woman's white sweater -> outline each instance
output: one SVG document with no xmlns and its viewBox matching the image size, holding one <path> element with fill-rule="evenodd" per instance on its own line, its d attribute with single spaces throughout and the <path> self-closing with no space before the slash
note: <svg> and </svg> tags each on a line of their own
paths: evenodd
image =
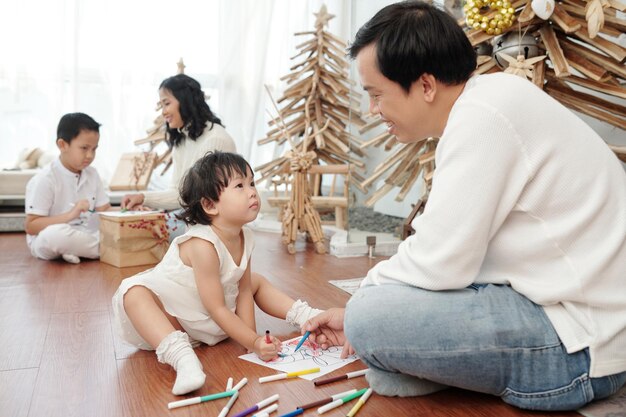
<svg viewBox="0 0 626 417">
<path fill-rule="evenodd" d="M 197 160 L 204 156 L 207 152 L 217 150 L 225 152 L 236 152 L 235 144 L 232 138 L 220 124 L 213 124 L 210 130 L 208 124 L 203 133 L 195 141 L 187 137 L 176 147 L 172 148 L 172 164 L 173 170 L 171 184 L 165 191 L 150 191 L 144 193 L 144 205 L 154 208 L 170 210 L 180 209 L 179 196 L 179 186 L 185 174 Z"/>
</svg>

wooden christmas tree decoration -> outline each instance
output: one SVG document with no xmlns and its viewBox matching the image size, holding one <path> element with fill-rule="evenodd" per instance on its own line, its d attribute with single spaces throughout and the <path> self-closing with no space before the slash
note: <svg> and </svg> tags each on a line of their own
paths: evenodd
<svg viewBox="0 0 626 417">
<path fill-rule="evenodd" d="M 316 155 L 311 164 L 346 165 L 362 170 L 366 167 L 361 159 L 364 155 L 356 138 L 348 132 L 349 124 L 361 126 L 365 124 L 361 117 L 358 101 L 361 95 L 351 90 L 354 82 L 349 79 L 348 72 L 349 64 L 345 56 L 346 43 L 324 29 L 334 16 L 328 13 L 324 5 L 316 15 L 315 30 L 294 34 L 298 36 L 306 35 L 311 37 L 296 47 L 301 51 L 290 59 L 299 59 L 297 63 L 291 67 L 291 73 L 281 78 L 289 85 L 278 102 L 280 106 L 279 115 L 268 122 L 271 128 L 266 138 L 259 140 L 259 144 L 274 143 L 280 146 L 286 141 L 286 137 L 310 138 L 297 143 L 289 152 L 304 155 L 312 151 Z M 261 176 L 260 181 L 278 177 L 285 177 L 291 175 L 291 158 L 286 154 L 255 169 Z M 351 175 L 361 181 L 362 177 L 351 168 Z M 284 120 L 284 135 L 280 120 Z"/>
<path fill-rule="evenodd" d="M 368 190 L 374 183 L 384 177 L 384 183 L 364 202 L 365 206 L 370 207 L 395 188 L 400 189 L 394 200 L 403 201 L 406 196 L 416 182 L 420 178 L 424 180 L 425 184 L 422 200 L 426 201 L 431 185 L 434 168 L 434 157 L 435 149 L 438 139 L 434 138 L 429 138 L 420 141 L 399 146 L 389 157 L 376 167 L 368 178 L 360 183 L 360 187 L 364 190 Z M 361 148 L 365 149 L 372 146 L 379 147 L 384 144 L 384 148 L 387 153 L 399 144 L 394 136 L 385 131 L 375 137 L 361 144 Z M 359 133 L 363 134 L 381 125 L 382 121 L 377 118 L 361 129 Z"/>
<path fill-rule="evenodd" d="M 511 3 L 505 0 L 467 0 L 464 7 L 466 16 L 458 22 L 466 28 L 467 37 L 478 52 L 478 63 L 476 73 L 489 73 L 503 70 L 498 66 L 498 59 L 512 65 L 504 70 L 529 79 L 567 107 L 626 130 L 626 107 L 623 103 L 626 98 L 626 68 L 624 64 L 626 49 L 611 40 L 620 37 L 626 29 L 626 21 L 619 15 L 626 10 L 625 4 L 618 0 L 564 0 L 556 3 L 552 0 L 518 0 Z M 361 185 L 365 190 L 376 181 L 384 177 L 384 182 L 365 203 L 369 207 L 396 187 L 400 188 L 395 201 L 402 201 L 421 173 L 426 182 L 424 200 L 427 196 L 434 167 L 434 151 L 437 140 L 431 139 L 398 147 Z M 397 143 L 393 137 L 385 132 L 361 145 L 361 149 L 385 144 L 385 150 L 391 150 Z M 539 40 L 536 44 L 537 51 L 545 49 L 547 57 L 526 56 L 527 47 L 521 43 L 526 33 Z M 514 49 L 509 53 L 497 51 L 499 44 L 507 34 L 513 37 Z M 626 146 L 609 145 L 621 160 L 626 162 Z M 379 125 L 381 121 L 374 121 L 361 129 L 362 134 Z M 581 91 L 579 87 L 591 90 L 592 94 Z M 619 99 L 611 102 L 606 96 Z M 506 14 L 499 12 L 506 8 Z M 494 40 L 493 55 L 491 50 Z"/>
<path fill-rule="evenodd" d="M 291 150 L 286 153 L 285 157 L 288 158 L 291 177 L 290 198 L 282 211 L 282 242 L 287 245 L 287 249 L 290 254 L 295 254 L 295 244 L 298 232 L 308 233 L 315 246 L 317 253 L 322 254 L 326 252 L 320 216 L 313 206 L 309 187 L 308 172 L 318 155 L 313 151 L 304 152 L 298 149 L 307 149 L 308 135 L 303 138 L 301 147 L 297 146 L 290 137 L 280 114 L 279 115 L 280 123 L 279 127 L 285 138 L 290 144 Z M 268 89 L 268 93 L 278 112 L 278 109 Z M 326 129 L 329 125 L 325 125 L 320 132 Z"/>
<path fill-rule="evenodd" d="M 466 19 L 460 23 L 468 28 L 467 36 L 479 52 L 487 52 L 491 43 L 495 43 L 493 54 L 480 54 L 477 73 L 488 73 L 500 70 L 496 61 L 499 57 L 511 61 L 502 53 L 498 54 L 498 46 L 506 36 L 522 39 L 527 32 L 537 39 L 537 48 L 546 51 L 546 59 L 537 61 L 534 57 L 523 56 L 527 49 L 521 44 L 514 55 L 522 55 L 524 68 L 515 72 L 530 77 L 535 84 L 566 106 L 626 131 L 626 106 L 604 97 L 626 99 L 626 70 L 623 64 L 626 57 L 626 49 L 615 42 L 626 30 L 626 21 L 617 14 L 626 11 L 626 4 L 616 0 L 565 0 L 557 2 L 553 0 L 519 0 L 509 3 L 503 0 L 514 12 L 517 23 L 502 31 L 503 36 L 493 39 L 497 33 L 484 27 Z M 467 0 L 464 10 L 479 9 L 483 19 L 495 19 L 496 11 L 492 10 L 492 0 Z M 609 145 L 622 161 L 626 156 L 624 148 Z M 579 87 L 586 89 L 591 93 L 582 92 Z"/>
</svg>

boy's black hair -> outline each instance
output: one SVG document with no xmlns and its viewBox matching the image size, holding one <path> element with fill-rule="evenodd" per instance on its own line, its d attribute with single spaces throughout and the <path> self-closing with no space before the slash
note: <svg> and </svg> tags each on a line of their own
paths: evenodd
<svg viewBox="0 0 626 417">
<path fill-rule="evenodd" d="M 179 109 L 181 117 L 190 139 L 196 140 L 203 132 L 209 122 L 208 130 L 212 129 L 214 123 L 222 124 L 220 119 L 213 113 L 205 100 L 205 96 L 198 81 L 184 74 L 178 74 L 163 80 L 158 89 L 164 89 L 170 91 L 179 103 Z M 183 141 L 184 135 L 180 130 L 171 128 L 167 124 L 168 140 L 171 146 L 176 147 Z"/>
<path fill-rule="evenodd" d="M 453 17 L 431 5 L 420 1 L 405 1 L 387 6 L 382 9 L 358 30 L 354 41 L 348 49 L 349 56 L 354 59 L 363 48 L 375 42 L 378 68 L 385 77 L 397 83 L 408 93 L 413 82 L 425 73 L 431 74 L 439 81 L 448 85 L 457 85 L 467 81 L 476 67 L 476 53 L 466 35 Z"/>
<path fill-rule="evenodd" d="M 206 225 L 211 225 L 211 217 L 207 215 L 202 206 L 203 197 L 211 202 L 218 202 L 221 193 L 228 185 L 234 176 L 238 174 L 245 178 L 249 169 L 254 176 L 252 168 L 243 157 L 235 153 L 212 151 L 197 161 L 186 173 L 179 190 L 181 207 L 184 211 L 176 217 L 189 225 L 201 224 Z"/>
<path fill-rule="evenodd" d="M 69 143 L 80 134 L 83 130 L 99 132 L 99 127 L 102 126 L 91 117 L 86 114 L 77 112 L 78 113 L 69 113 L 62 116 L 58 124 L 57 131 L 57 140 L 61 139 L 68 143 Z"/>
</svg>

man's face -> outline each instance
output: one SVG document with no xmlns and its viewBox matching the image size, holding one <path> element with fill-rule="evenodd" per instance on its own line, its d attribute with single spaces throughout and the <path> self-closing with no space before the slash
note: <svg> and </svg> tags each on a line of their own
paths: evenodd
<svg viewBox="0 0 626 417">
<path fill-rule="evenodd" d="M 387 124 L 389 133 L 395 135 L 398 140 L 403 143 L 415 142 L 429 137 L 429 117 L 428 113 L 429 107 L 424 99 L 424 95 L 421 90 L 422 84 L 419 79 L 412 84 L 408 94 L 400 85 L 384 76 L 378 68 L 376 56 L 376 44 L 370 44 L 362 49 L 356 57 L 358 70 L 362 85 L 369 95 L 370 103 L 369 109 L 371 113 L 379 115 Z"/>
</svg>

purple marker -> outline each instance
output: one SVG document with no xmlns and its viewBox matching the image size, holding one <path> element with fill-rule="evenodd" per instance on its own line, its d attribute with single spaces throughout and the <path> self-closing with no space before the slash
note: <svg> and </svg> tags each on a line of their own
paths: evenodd
<svg viewBox="0 0 626 417">
<path fill-rule="evenodd" d="M 244 417 L 259 410 L 259 409 L 263 408 L 279 399 L 279 394 L 276 394 L 266 399 L 265 399 L 251 407 L 239 413 L 232 417 Z"/>
</svg>

